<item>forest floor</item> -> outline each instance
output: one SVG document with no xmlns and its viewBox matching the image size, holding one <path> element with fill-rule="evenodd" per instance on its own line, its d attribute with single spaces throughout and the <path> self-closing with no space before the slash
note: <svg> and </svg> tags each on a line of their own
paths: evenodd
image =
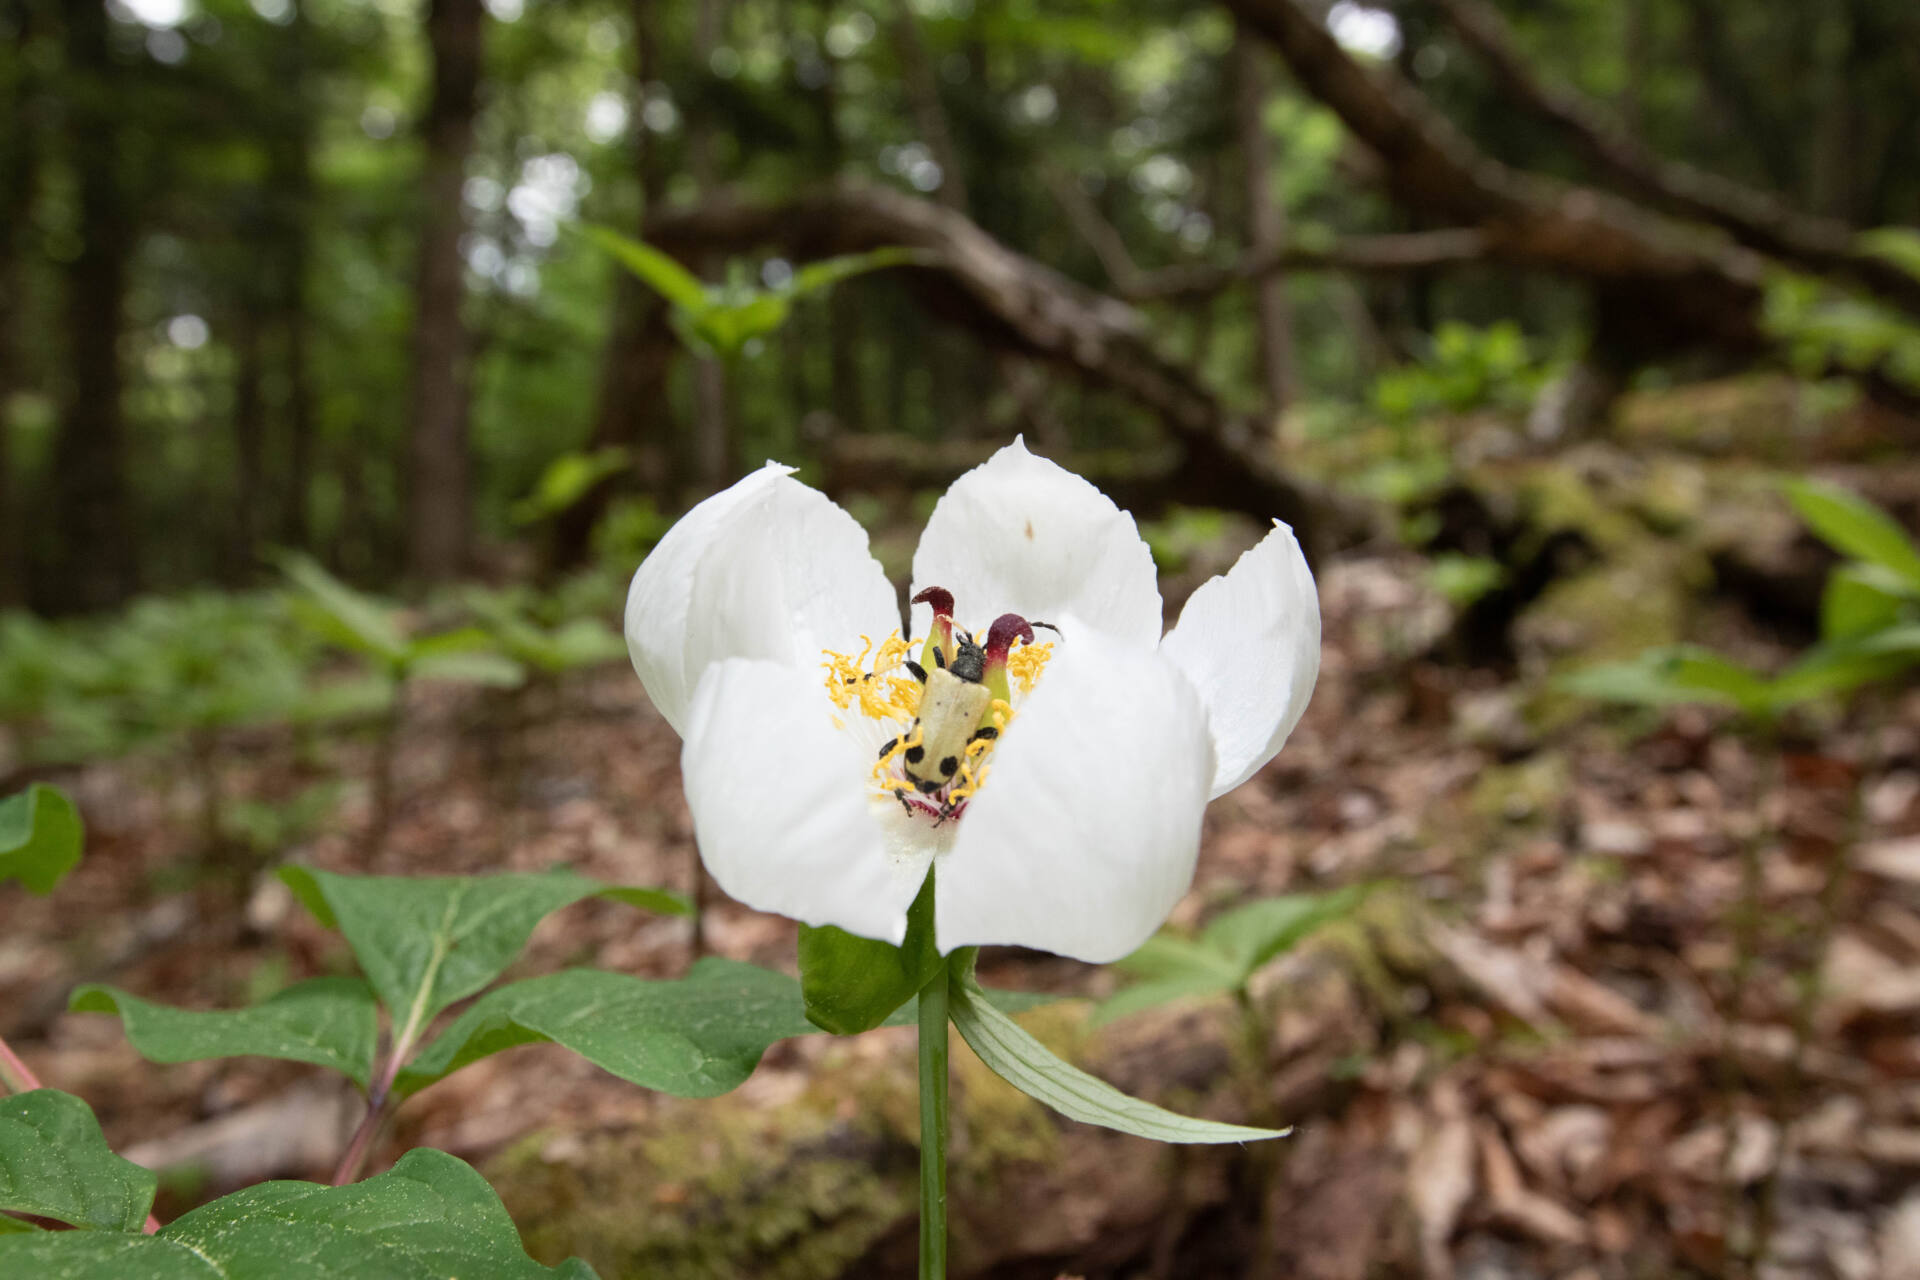
<svg viewBox="0 0 1920 1280">
<path fill-rule="evenodd" d="M 1173 922 L 1188 927 L 1247 897 L 1377 881 L 1361 911 L 1265 970 L 1256 993 L 1274 1012 L 1256 1072 L 1244 1071 L 1236 1009 L 1226 1001 L 1165 1008 L 1090 1031 L 1084 1001 L 1066 999 L 1026 1016 L 1036 1033 L 1123 1088 L 1229 1120 L 1270 1108 L 1297 1128 L 1270 1148 L 1173 1150 L 1050 1118 L 956 1051 L 956 1273 L 970 1275 L 1426 1277 L 1920 1276 L 1920 694 L 1888 695 L 1766 745 L 1719 716 L 1541 716 L 1525 683 L 1430 659 L 1448 613 L 1415 556 L 1352 556 L 1322 568 L 1326 661 L 1308 716 L 1276 762 L 1209 810 L 1199 876 Z M 747 1086 L 723 1099 L 690 1103 L 643 1093 L 554 1048 L 525 1048 L 479 1063 L 407 1104 L 387 1151 L 432 1144 L 482 1164 L 540 1255 L 580 1253 L 612 1277 L 898 1276 L 911 1273 L 913 1205 L 912 1033 L 882 1031 L 842 1042 L 823 1035 L 776 1045 Z M 87 859 L 51 899 L 12 899 L 0 947 L 0 1028 L 46 1082 L 86 1097 L 118 1149 L 164 1167 L 162 1217 L 236 1184 L 271 1176 L 325 1177 L 358 1113 L 356 1098 L 297 1066 L 248 1060 L 154 1068 L 138 1059 L 111 1018 L 62 1012 L 74 983 L 104 980 L 173 1004 L 227 1008 L 347 963 L 343 947 L 263 872 L 235 899 L 192 875 L 198 800 L 187 769 L 147 757 L 92 765 L 66 776 L 90 822 Z M 426 688 L 411 705 L 401 752 L 400 811 L 383 852 L 364 849 L 366 743 L 257 734 L 221 744 L 224 794 L 316 816 L 277 856 L 342 870 L 426 873 L 569 867 L 607 881 L 689 888 L 694 860 L 674 735 L 623 669 L 573 680 L 542 722 L 508 736 L 485 699 Z M 510 978 L 577 964 L 669 977 L 689 963 L 689 924 L 591 900 L 549 919 Z M 792 924 L 717 900 L 705 928 L 713 952 L 791 970 Z M 1119 975 L 1042 955 L 1000 951 L 982 964 L 988 984 L 1083 996 L 1112 992 Z M 1748 656 L 1783 653 L 1764 631 L 1726 619 Z"/>
</svg>

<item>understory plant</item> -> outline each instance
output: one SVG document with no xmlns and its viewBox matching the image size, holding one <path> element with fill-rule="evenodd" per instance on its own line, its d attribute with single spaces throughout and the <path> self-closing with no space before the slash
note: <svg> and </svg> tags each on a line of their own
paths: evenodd
<svg viewBox="0 0 1920 1280">
<path fill-rule="evenodd" d="M 1784 494 L 1811 531 L 1843 558 L 1827 578 L 1821 604 L 1819 640 L 1780 671 L 1769 675 L 1704 647 L 1687 645 L 1653 648 L 1628 661 L 1589 667 L 1562 680 L 1568 692 L 1644 709 L 1691 705 L 1727 710 L 1762 754 L 1751 803 L 1751 826 L 1740 840 L 1741 886 L 1734 926 L 1734 964 L 1722 1017 L 1721 1065 L 1727 1103 L 1723 1166 L 1730 1165 L 1736 1141 L 1736 1117 L 1730 1099 L 1742 1072 L 1731 1028 L 1743 1016 L 1765 913 L 1763 845 L 1774 833 L 1766 818 L 1781 771 L 1782 739 L 1790 718 L 1812 706 L 1901 680 L 1920 665 L 1920 547 L 1884 512 L 1842 487 L 1797 477 L 1783 482 Z M 1804 1071 L 1827 953 L 1836 926 L 1838 898 L 1851 867 L 1861 805 L 1859 769 L 1850 769 L 1852 796 L 1846 832 L 1827 865 L 1817 900 L 1811 958 L 1797 978 L 1798 994 L 1792 1013 L 1793 1051 L 1785 1081 L 1774 1092 L 1775 1121 L 1785 1129 Z M 1777 1151 L 1765 1175 L 1749 1225 L 1732 1248 L 1749 1275 L 1763 1263 L 1769 1250 L 1782 1154 Z M 1727 1231 L 1733 1237 L 1738 1205 L 1729 1170 L 1724 1167 Z"/>
<path fill-rule="evenodd" d="M 73 1009 L 117 1016 L 132 1047 L 159 1064 L 251 1054 L 300 1062 L 345 1075 L 366 1101 L 330 1186 L 278 1181 L 232 1193 L 161 1227 L 148 1216 L 155 1178 L 111 1153 L 83 1101 L 32 1082 L 0 1108 L 0 1274 L 66 1279 L 137 1275 L 245 1280 L 316 1275 L 590 1276 L 577 1259 L 551 1269 L 528 1259 L 498 1199 L 474 1170 L 440 1152 L 410 1151 L 387 1173 L 356 1181 L 405 1100 L 480 1059 L 530 1042 L 556 1043 L 635 1085 L 685 1097 L 709 1097 L 739 1086 L 777 1039 L 905 1025 L 919 1032 L 921 1276 L 947 1274 L 948 1026 L 1000 1077 L 1069 1118 L 1171 1143 L 1245 1143 L 1282 1137 L 1281 1128 L 1189 1118 L 1126 1094 L 1058 1058 L 1010 1016 L 1033 998 L 984 990 L 976 974 L 982 945 L 1020 945 L 1097 963 L 1185 956 L 1160 982 L 1243 992 L 1253 970 L 1345 900 L 1235 912 L 1193 944 L 1150 939 L 1191 884 L 1207 802 L 1245 781 L 1278 751 L 1304 710 L 1319 667 L 1319 613 L 1313 580 L 1291 531 L 1279 523 L 1227 573 L 1200 587 L 1166 635 L 1152 557 L 1130 519 L 1090 485 L 1015 444 L 957 481 L 935 508 L 915 559 L 914 626 L 902 631 L 895 597 L 853 517 L 773 464 L 693 509 L 642 564 L 629 593 L 625 644 L 656 706 L 684 738 L 682 769 L 701 858 L 717 882 L 742 903 L 799 919 L 798 977 L 714 957 L 667 981 L 583 967 L 501 983 L 541 918 L 591 897 L 678 914 L 687 902 L 659 889 L 605 884 L 567 871 L 458 877 L 373 877 L 288 865 L 279 875 L 320 922 L 342 934 L 359 972 L 306 979 L 243 1009 L 186 1011 L 96 983 L 73 993 Z M 405 679 L 421 652 L 389 614 L 308 570 L 299 573 L 325 625 Z M 33 889 L 49 888 L 50 862 L 20 861 Z"/>
</svg>

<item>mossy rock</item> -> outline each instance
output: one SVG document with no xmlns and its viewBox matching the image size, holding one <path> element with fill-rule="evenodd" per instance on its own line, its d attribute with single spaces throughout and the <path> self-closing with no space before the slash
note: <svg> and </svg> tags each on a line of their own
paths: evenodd
<svg viewBox="0 0 1920 1280">
<path fill-rule="evenodd" d="M 1780 464 L 1806 458 L 1832 430 L 1848 402 L 1827 386 L 1802 382 L 1781 374 L 1759 374 L 1631 393 L 1622 398 L 1615 415 L 1614 439 L 1640 449 L 1674 449 L 1697 454 L 1767 459 Z"/>
<path fill-rule="evenodd" d="M 1571 775 L 1565 758 L 1557 752 L 1540 754 L 1511 765 L 1490 767 L 1480 772 L 1469 803 L 1473 815 L 1485 823 L 1535 824 L 1552 818 L 1570 791 Z"/>
<path fill-rule="evenodd" d="M 699 1101 L 664 1100 L 645 1124 L 626 1131 L 579 1136 L 537 1133 L 495 1159 L 486 1172 L 520 1221 L 530 1253 L 553 1261 L 577 1253 L 609 1280 L 831 1280 L 856 1267 L 889 1240 L 911 1237 L 917 1217 L 918 1109 L 912 1037 L 884 1032 L 835 1044 L 773 1101 L 752 1085 L 726 1097 Z M 1018 1206 L 993 1204 L 1013 1167 L 1047 1168 L 1059 1162 L 1060 1123 L 1046 1110 L 992 1075 L 955 1036 L 952 1055 L 953 1093 L 949 1185 L 955 1199 L 983 1212 L 955 1212 L 952 1227 L 956 1269 L 972 1253 L 994 1253 L 988 1224 Z M 1081 1039 L 1085 1008 L 1070 1003 L 1024 1013 L 1021 1022 L 1058 1052 L 1071 1053 Z"/>
</svg>

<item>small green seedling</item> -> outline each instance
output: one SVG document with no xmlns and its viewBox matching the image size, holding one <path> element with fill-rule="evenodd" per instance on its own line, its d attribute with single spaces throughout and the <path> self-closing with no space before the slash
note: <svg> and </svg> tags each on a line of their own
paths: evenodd
<svg viewBox="0 0 1920 1280">
<path fill-rule="evenodd" d="M 708 284 L 657 248 L 603 226 L 585 224 L 578 233 L 611 256 L 669 303 L 671 325 L 692 351 L 732 361 L 746 352 L 748 344 L 779 329 L 787 320 L 794 302 L 862 274 L 896 266 L 929 264 L 935 256 L 920 250 L 892 247 L 826 259 L 798 268 L 778 284 L 762 287 L 752 283 L 744 263 L 731 263 L 726 284 Z"/>
</svg>

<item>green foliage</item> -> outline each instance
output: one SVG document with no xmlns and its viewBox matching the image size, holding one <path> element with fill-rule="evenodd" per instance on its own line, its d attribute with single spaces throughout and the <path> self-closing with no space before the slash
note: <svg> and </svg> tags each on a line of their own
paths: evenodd
<svg viewBox="0 0 1920 1280">
<path fill-rule="evenodd" d="M 118 754 L 193 733 L 261 723 L 293 715 L 304 697 L 305 653 L 287 615 L 271 597 L 200 592 L 182 596 L 140 599 L 118 616 L 51 624 L 17 614 L 0 619 L 0 717 L 29 726 L 32 759 L 59 761 Z"/>
<path fill-rule="evenodd" d="M 332 1277 L 459 1277 L 463 1280 L 591 1280 L 592 1270 L 576 1259 L 551 1269 L 530 1260 L 501 1201 L 480 1175 L 458 1159 L 427 1148 L 407 1153 L 390 1172 L 355 1185 L 335 1188 L 300 1182 L 269 1182 L 242 1190 L 190 1212 L 153 1235 L 138 1234 L 138 1217 L 115 1232 L 38 1233 L 0 1237 L 0 1273 L 52 1280 L 321 1280 Z M 0 1146 L 0 1169 L 8 1164 L 6 1149 Z"/>
<path fill-rule="evenodd" d="M 513 593 L 474 590 L 464 596 L 465 603 L 499 646 L 514 662 L 550 677 L 623 659 L 626 655 L 625 640 L 596 617 L 578 617 L 552 628 L 541 626 L 521 599 Z"/>
<path fill-rule="evenodd" d="M 818 1026 L 837 1035 L 854 1034 L 881 1025 L 938 973 L 944 962 L 936 946 L 933 921 L 934 876 L 930 873 L 909 910 L 907 934 L 900 946 L 852 935 L 836 927 L 800 927 L 798 960 L 807 1017 Z"/>
<path fill-rule="evenodd" d="M 672 527 L 675 517 L 663 512 L 651 497 L 641 496 L 617 500 L 610 505 L 593 532 L 593 550 L 598 563 L 618 568 L 620 587 L 624 586 L 633 569 Z"/>
<path fill-rule="evenodd" d="M 1140 522 L 1139 531 L 1152 553 L 1157 569 L 1164 575 L 1183 571 L 1196 553 L 1217 544 L 1227 527 L 1227 514 L 1213 509 L 1176 506 L 1159 518 Z"/>
<path fill-rule="evenodd" d="M 1132 1097 L 1061 1060 L 1011 1018 L 994 1007 L 968 973 L 950 973 L 951 1019 L 980 1061 L 1013 1086 L 1068 1118 L 1168 1143 L 1216 1143 L 1239 1142 L 1284 1136 L 1284 1132 L 1188 1118 Z"/>
<path fill-rule="evenodd" d="M 652 981 L 604 971 L 574 969 L 503 986 L 476 1001 L 401 1072 L 394 1085 L 404 1097 L 481 1058 L 525 1043 L 558 1043 L 622 1079 L 678 1096 L 710 1098 L 741 1085 L 773 1041 L 817 1031 L 806 1019 L 798 985 L 792 978 L 738 962 L 710 957 L 700 961 L 684 979 Z"/>
<path fill-rule="evenodd" d="M 279 874 L 324 925 L 340 929 L 377 995 L 402 1026 L 401 1039 L 409 1043 L 434 1015 L 453 1002 L 473 994 L 498 977 L 525 944 L 538 922 L 553 911 L 594 895 L 669 914 L 685 914 L 690 908 L 678 896 L 659 890 L 608 885 L 566 872 L 465 877 L 355 877 L 290 865 Z"/>
<path fill-rule="evenodd" d="M 1699 704 L 1729 708 L 1752 720 L 1769 721 L 1809 701 L 1845 694 L 1899 676 L 1920 663 L 1920 548 L 1883 512 L 1846 490 L 1808 479 L 1790 479 L 1783 485 L 1788 498 L 1813 532 L 1850 560 L 1831 573 L 1821 601 L 1821 641 L 1771 678 L 1695 645 L 1652 648 L 1626 661 L 1598 665 L 1571 673 L 1558 683 L 1565 691 L 1598 700 L 1645 707 Z"/>
<path fill-rule="evenodd" d="M 322 977 L 299 983 L 249 1008 L 232 1011 L 191 1011 L 155 1004 L 110 986 L 88 985 L 75 990 L 69 1006 L 76 1012 L 117 1013 L 132 1047 L 150 1062 L 171 1064 L 234 1056 L 258 1056 L 313 1064 L 342 1073 L 366 1090 L 373 1072 L 377 1032 L 377 1004 L 371 988 L 360 978 Z"/>
<path fill-rule="evenodd" d="M 1515 323 L 1504 321 L 1483 329 L 1452 321 L 1442 323 L 1434 332 L 1429 353 L 1417 364 L 1385 373 L 1376 382 L 1371 395 L 1375 409 L 1392 422 L 1405 423 L 1437 413 L 1462 413 L 1486 408 L 1520 410 L 1530 403 L 1546 378 L 1546 367 L 1529 352 L 1526 338 Z"/>
<path fill-rule="evenodd" d="M 310 836 L 332 815 L 339 802 L 343 786 L 339 779 L 328 779 L 308 785 L 286 799 L 261 800 L 245 799 L 227 801 L 222 814 L 226 835 L 262 856 L 274 854 Z"/>
<path fill-rule="evenodd" d="M 41 895 L 49 893 L 80 859 L 83 845 L 83 828 L 79 813 L 65 794 L 47 784 L 33 783 L 24 791 L 0 800 L 0 887 L 9 879 L 18 879 L 28 890 Z"/>
<path fill-rule="evenodd" d="M 1097 1004 L 1092 1018 L 1097 1025 L 1179 1000 L 1241 992 L 1259 969 L 1325 925 L 1350 915 L 1366 897 L 1366 886 L 1353 886 L 1321 895 L 1298 894 L 1254 901 L 1219 916 L 1192 940 L 1164 930 L 1118 964 L 1138 981 Z"/>
<path fill-rule="evenodd" d="M 1776 270 L 1768 278 L 1761 318 L 1764 331 L 1786 348 L 1796 371 L 1809 378 L 1819 377 L 1836 367 L 1854 373 L 1878 372 L 1910 389 L 1920 389 L 1920 324 L 1898 309 L 1811 277 Z"/>
<path fill-rule="evenodd" d="M 513 505 L 511 513 L 514 523 L 521 526 L 537 524 L 570 509 L 603 481 L 632 465 L 630 451 L 619 447 L 608 447 L 589 453 L 565 453 L 554 459 L 543 473 L 531 493 Z"/>
<path fill-rule="evenodd" d="M 1898 523 L 1877 508 L 1840 487 L 1808 479 L 1796 479 L 1786 482 L 1788 498 L 1812 531 L 1844 556 L 1886 571 L 1902 583 L 1906 592 L 1920 599 L 1920 551 Z"/>
<path fill-rule="evenodd" d="M 38 1089 L 0 1100 L 0 1209 L 48 1218 L 76 1227 L 111 1232 L 137 1232 L 145 1221 L 157 1187 L 156 1175 L 111 1151 L 91 1110 L 78 1098 L 50 1089 Z M 52 1273 L 10 1270 L 6 1265 L 8 1237 L 0 1234 L 0 1275 L 39 1275 Z"/>
<path fill-rule="evenodd" d="M 525 674 L 518 664 L 498 649 L 492 636 L 482 628 L 466 627 L 415 637 L 402 625 L 398 611 L 345 585 L 310 558 L 291 554 L 282 559 L 282 568 L 297 592 L 292 598 L 293 614 L 323 642 L 365 658 L 395 682 L 412 678 L 508 687 L 521 683 Z"/>
<path fill-rule="evenodd" d="M 891 267 L 928 262 L 930 255 L 906 248 L 883 248 L 814 262 L 796 270 L 789 268 L 784 278 L 763 288 L 752 283 L 745 263 L 731 262 L 726 283 L 710 286 L 662 251 L 605 226 L 585 225 L 578 232 L 668 301 L 675 330 L 694 351 L 733 360 L 748 351 L 748 344 L 777 330 L 789 317 L 793 302 L 859 275 Z"/>
<path fill-rule="evenodd" d="M 1463 609 L 1505 584 L 1508 575 L 1505 568 L 1496 558 L 1448 552 L 1434 556 L 1427 568 L 1428 583 L 1456 609 Z"/>
</svg>

